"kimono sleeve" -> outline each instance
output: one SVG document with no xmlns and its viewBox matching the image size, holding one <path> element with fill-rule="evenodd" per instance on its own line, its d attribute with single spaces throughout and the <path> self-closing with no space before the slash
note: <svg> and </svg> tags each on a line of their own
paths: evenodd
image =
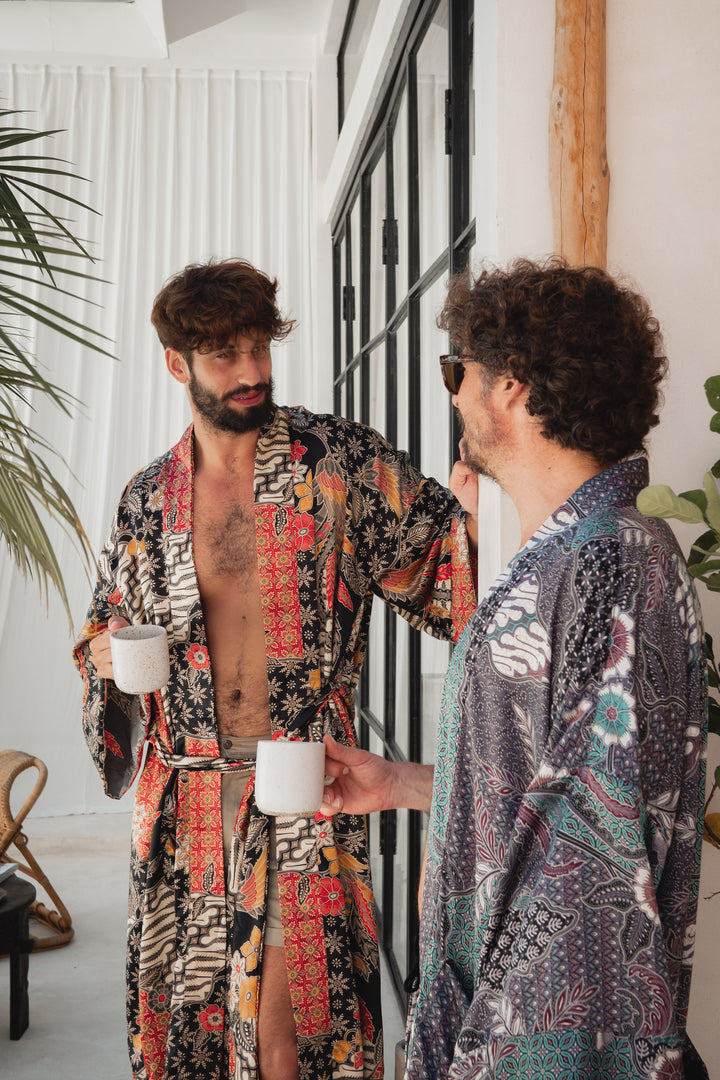
<svg viewBox="0 0 720 1080">
<path fill-rule="evenodd" d="M 364 473 L 366 488 L 370 493 L 359 514 L 359 535 L 377 536 L 369 563 L 372 590 L 413 625 L 437 637 L 457 641 L 476 606 L 476 589 L 465 521 L 465 512 L 451 493 L 434 479 L 425 477 L 413 467 L 407 454 L 395 451 L 383 442 Z"/>
<path fill-rule="evenodd" d="M 118 690 L 113 681 L 100 678 L 90 655 L 89 642 L 106 630 L 109 619 L 116 615 L 132 622 L 138 588 L 135 549 L 136 541 L 133 532 L 123 526 L 122 503 L 108 540 L 98 559 L 98 579 L 86 620 L 74 646 L 73 657 L 84 683 L 83 706 L 83 731 L 92 758 L 102 778 L 106 794 L 112 798 L 120 798 L 132 784 L 138 769 L 152 709 L 152 695 L 131 695 Z"/>
</svg>

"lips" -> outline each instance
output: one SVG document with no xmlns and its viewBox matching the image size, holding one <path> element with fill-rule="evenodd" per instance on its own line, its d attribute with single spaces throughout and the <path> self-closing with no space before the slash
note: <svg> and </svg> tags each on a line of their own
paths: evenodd
<svg viewBox="0 0 720 1080">
<path fill-rule="evenodd" d="M 231 400 L 243 406 L 253 406 L 262 402 L 266 395 L 267 389 L 264 385 L 260 387 L 249 390 L 237 391 L 226 396 L 226 400 Z"/>
</svg>

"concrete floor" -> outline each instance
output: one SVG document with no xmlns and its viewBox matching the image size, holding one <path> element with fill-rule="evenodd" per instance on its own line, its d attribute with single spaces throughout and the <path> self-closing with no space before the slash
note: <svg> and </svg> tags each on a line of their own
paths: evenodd
<svg viewBox="0 0 720 1080">
<path fill-rule="evenodd" d="M 29 956 L 30 1026 L 19 1041 L 9 1040 L 9 960 L 0 959 L 0 1077 L 17 1080 L 131 1080 L 125 1040 L 124 965 L 130 816 L 127 812 L 54 818 L 28 818 L 26 832 L 31 838 L 31 849 L 68 909 L 75 928 L 75 939 L 66 947 Z M 404 1022 L 386 971 L 383 975 L 383 1007 L 385 1016 L 386 1080 L 394 1079 L 394 1047 L 403 1034 Z"/>
</svg>

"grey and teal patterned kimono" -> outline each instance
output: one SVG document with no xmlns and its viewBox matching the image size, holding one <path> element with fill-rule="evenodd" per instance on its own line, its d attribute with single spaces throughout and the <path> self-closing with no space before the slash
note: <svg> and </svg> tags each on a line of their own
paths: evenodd
<svg viewBox="0 0 720 1080">
<path fill-rule="evenodd" d="M 552 1080 L 676 1080 L 707 1075 L 685 1034 L 699 879 L 706 726 L 705 667 L 699 609 L 683 558 L 666 523 L 644 518 L 635 508 L 636 495 L 647 482 L 647 462 L 638 459 L 616 465 L 588 481 L 550 517 L 509 564 L 474 614 L 452 658 L 441 718 L 421 932 L 421 976 L 410 1027 L 408 1080 Z"/>
<path fill-rule="evenodd" d="M 88 619 L 75 650 L 85 683 L 84 728 L 89 748 L 111 798 L 126 792 L 145 757 L 136 792 L 132 842 L 127 981 L 130 1056 L 136 1080 L 257 1080 L 256 1021 L 262 969 L 268 826 L 255 804 L 251 777 L 237 816 L 226 893 L 220 799 L 222 771 L 243 766 L 220 757 L 214 711 L 212 673 L 193 559 L 193 435 L 189 428 L 178 445 L 138 474 L 125 490 L 99 564 L 99 580 Z M 463 512 L 444 487 L 423 477 L 376 433 L 351 421 L 280 408 L 258 439 L 255 475 L 255 519 L 273 736 L 318 740 L 328 731 L 345 744 L 354 742 L 353 693 L 363 663 L 372 598 L 376 594 L 415 625 L 445 639 L 456 639 L 475 607 Z M 277 819 L 280 904 L 302 1080 L 383 1076 L 377 939 L 364 818 L 340 815 L 331 823 L 319 816 Z M 171 654 L 171 680 L 162 691 L 143 697 L 129 696 L 96 675 L 87 645 L 114 614 L 167 627 Z"/>
</svg>

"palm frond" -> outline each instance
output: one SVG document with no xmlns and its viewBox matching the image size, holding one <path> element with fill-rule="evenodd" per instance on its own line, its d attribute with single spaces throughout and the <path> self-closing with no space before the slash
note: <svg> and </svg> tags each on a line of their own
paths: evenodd
<svg viewBox="0 0 720 1080">
<path fill-rule="evenodd" d="M 37 580 L 42 594 L 55 587 L 70 617 L 69 602 L 59 562 L 46 525 L 53 520 L 71 537 L 89 566 L 91 549 L 70 496 L 57 477 L 58 467 L 68 468 L 47 441 L 20 416 L 43 398 L 68 414 L 77 403 L 72 395 L 43 375 L 38 358 L 28 350 L 28 327 L 39 324 L 108 357 L 108 337 L 72 317 L 58 305 L 60 299 L 76 295 L 60 283 L 81 280 L 103 282 L 96 275 L 78 268 L 78 260 L 94 263 L 88 244 L 75 235 L 71 223 L 55 209 L 56 205 L 97 213 L 71 191 L 74 184 L 86 182 L 66 160 L 49 155 L 19 152 L 36 147 L 39 141 L 60 133 L 60 129 L 39 131 L 17 126 L 18 110 L 0 108 L 0 534 L 12 558 L 24 575 Z"/>
</svg>

